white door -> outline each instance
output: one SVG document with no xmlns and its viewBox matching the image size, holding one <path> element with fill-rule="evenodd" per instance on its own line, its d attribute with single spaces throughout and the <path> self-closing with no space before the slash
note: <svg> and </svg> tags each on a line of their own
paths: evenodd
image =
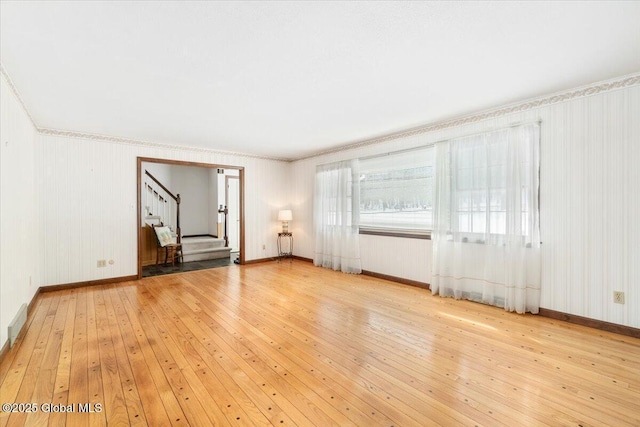
<svg viewBox="0 0 640 427">
<path fill-rule="evenodd" d="M 226 179 L 226 198 L 228 210 L 228 227 L 229 247 L 231 247 L 233 252 L 239 252 L 240 221 L 240 212 L 239 181 L 239 177 L 227 176 Z"/>
</svg>

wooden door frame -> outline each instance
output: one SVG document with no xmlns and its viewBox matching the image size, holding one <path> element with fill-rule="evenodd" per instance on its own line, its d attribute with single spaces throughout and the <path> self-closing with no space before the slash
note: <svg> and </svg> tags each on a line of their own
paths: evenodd
<svg viewBox="0 0 640 427">
<path fill-rule="evenodd" d="M 186 166 L 200 167 L 211 169 L 219 169 L 217 168 L 238 170 L 239 188 L 240 219 L 239 254 L 239 263 L 244 266 L 245 262 L 245 212 L 244 208 L 245 204 L 244 195 L 245 195 L 244 186 L 244 167 L 238 166 L 194 162 L 157 158 L 143 157 L 137 156 L 137 210 L 136 214 L 137 218 L 137 249 L 138 279 L 142 279 L 142 236 L 141 229 L 143 224 L 141 216 L 142 208 L 142 192 L 141 188 L 142 182 L 142 162 Z"/>
<path fill-rule="evenodd" d="M 229 185 L 229 181 L 232 179 L 239 179 L 239 176 L 237 176 L 225 175 L 225 204 L 228 209 L 229 205 L 229 190 L 228 192 Z M 239 187 L 239 194 L 240 192 L 240 182 L 238 183 Z M 242 219 L 240 222 L 241 222 L 242 225 Z M 240 217 L 239 215 L 239 219 L 241 219 Z"/>
</svg>

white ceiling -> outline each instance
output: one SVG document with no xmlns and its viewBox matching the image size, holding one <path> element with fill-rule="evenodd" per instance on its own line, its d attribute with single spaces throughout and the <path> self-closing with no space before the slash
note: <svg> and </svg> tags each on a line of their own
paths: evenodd
<svg viewBox="0 0 640 427">
<path fill-rule="evenodd" d="M 80 132 L 283 158 L 296 158 L 361 140 L 635 72 L 640 70 L 640 2 L 159 2 L 16 2 L 0 1 L 0 60 L 39 128 Z"/>
</svg>

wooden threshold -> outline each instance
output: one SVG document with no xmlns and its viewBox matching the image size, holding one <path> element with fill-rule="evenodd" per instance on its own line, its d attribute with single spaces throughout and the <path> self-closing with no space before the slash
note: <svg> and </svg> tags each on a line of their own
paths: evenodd
<svg viewBox="0 0 640 427">
<path fill-rule="evenodd" d="M 640 408 L 640 340 L 535 315 L 518 315 L 490 306 L 432 296 L 428 290 L 361 275 L 347 275 L 295 260 L 201 271 L 42 293 L 38 296 L 27 332 L 0 364 L 0 389 L 4 402 L 23 402 L 100 405 L 100 413 L 0 413 L 0 425 L 128 425 L 354 425 L 413 426 L 436 425 L 599 425 L 638 426 Z"/>
</svg>

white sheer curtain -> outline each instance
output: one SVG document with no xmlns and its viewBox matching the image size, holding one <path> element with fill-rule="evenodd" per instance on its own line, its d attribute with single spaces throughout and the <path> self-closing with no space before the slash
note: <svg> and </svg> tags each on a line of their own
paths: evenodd
<svg viewBox="0 0 640 427">
<path fill-rule="evenodd" d="M 350 160 L 331 164 L 318 166 L 316 172 L 314 207 L 315 248 L 314 265 L 320 266 L 348 273 L 362 273 L 359 242 L 358 219 L 359 194 L 358 183 L 357 160 Z"/>
<path fill-rule="evenodd" d="M 433 274 L 431 287 L 433 294 L 468 299 L 503 307 L 509 311 L 538 313 L 540 297 L 540 243 L 538 201 L 539 177 L 539 144 L 540 132 L 538 124 L 528 124 L 436 144 L 435 206 L 433 239 Z"/>
</svg>

